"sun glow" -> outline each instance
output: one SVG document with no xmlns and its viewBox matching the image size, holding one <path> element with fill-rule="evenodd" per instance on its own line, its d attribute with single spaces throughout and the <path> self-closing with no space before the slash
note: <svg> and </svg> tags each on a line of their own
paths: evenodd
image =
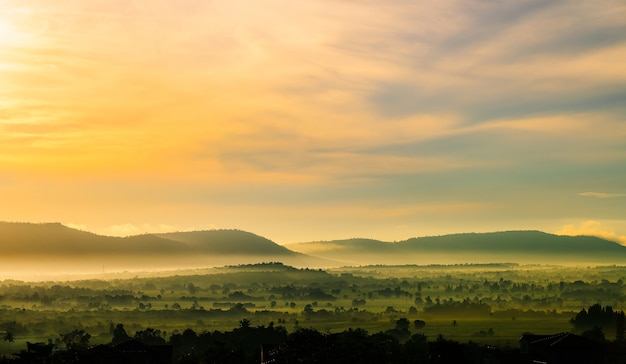
<svg viewBox="0 0 626 364">
<path fill-rule="evenodd" d="M 20 42 L 22 37 L 21 33 L 17 31 L 11 22 L 5 19 L 0 19 L 0 55 L 7 53 L 7 48 Z M 0 72 L 4 71 L 8 71 L 14 68 L 15 65 L 6 61 L 6 56 L 0 57 Z"/>
<path fill-rule="evenodd" d="M 7 11 L 3 11 L 0 15 L 0 46 L 18 46 L 32 38 L 28 33 L 23 31 L 20 27 L 18 20 L 28 16 L 32 13 L 29 9 L 21 8 L 14 8 Z"/>
</svg>

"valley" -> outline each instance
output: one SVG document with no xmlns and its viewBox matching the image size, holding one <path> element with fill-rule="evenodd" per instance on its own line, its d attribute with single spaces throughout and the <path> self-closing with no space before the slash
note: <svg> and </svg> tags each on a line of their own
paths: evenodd
<svg viewBox="0 0 626 364">
<path fill-rule="evenodd" d="M 417 320 L 426 322 L 423 327 L 411 326 L 410 331 L 432 337 L 440 335 L 462 342 L 469 341 L 514 346 L 523 332 L 542 334 L 573 330 L 569 322 L 581 308 L 597 303 L 621 310 L 626 292 L 623 282 L 626 277 L 626 268 L 618 266 L 579 267 L 533 266 L 510 264 L 379 266 L 347 267 L 326 270 L 299 269 L 276 262 L 208 269 L 193 275 L 180 275 L 175 272 L 161 272 L 162 276 L 109 280 L 96 279 L 60 282 L 37 282 L 3 281 L 0 286 L 0 329 L 13 332 L 19 342 L 57 340 L 60 333 L 80 328 L 92 334 L 94 343 L 110 341 L 111 326 L 122 322 L 128 330 L 133 332 L 156 327 L 167 336 L 189 328 L 198 331 L 232 329 L 240 319 L 248 319 L 254 325 L 280 325 L 291 331 L 304 327 L 311 327 L 324 332 L 335 332 L 351 328 L 361 328 L 371 332 L 382 332 L 393 329 L 395 321 L 404 317 L 412 323 Z M 615 338 L 615 332 L 608 331 L 606 336 Z"/>
<path fill-rule="evenodd" d="M 326 341 L 357 334 L 363 342 L 387 338 L 407 347 L 428 343 L 432 350 L 442 344 L 501 349 L 514 356 L 519 354 L 519 339 L 524 335 L 551 335 L 567 332 L 582 336 L 601 335 L 602 342 L 622 342 L 624 331 L 620 320 L 626 296 L 626 267 L 623 262 L 624 246 L 593 237 L 564 237 L 538 232 L 507 232 L 483 234 L 464 234 L 414 239 L 393 243 L 359 239 L 325 242 L 302 243 L 285 247 L 257 235 L 235 229 L 133 236 L 125 238 L 105 237 L 71 229 L 58 224 L 0 224 L 0 238 L 15 249 L 2 257 L 5 263 L 0 288 L 0 328 L 6 340 L 0 351 L 9 359 L 24 351 L 30 341 L 64 352 L 69 337 L 83 341 L 83 350 L 99 345 L 109 347 L 122 326 L 130 337 L 172 345 L 177 355 L 209 355 L 180 347 L 183 333 L 206 337 L 238 336 L 244 327 L 282 337 L 281 342 L 297 335 L 320 335 Z M 76 266 L 121 259 L 110 271 L 76 270 Z M 10 276 L 11 263 L 31 273 L 31 279 Z M 585 319 L 592 311 L 607 312 L 611 319 L 600 321 Z M 45 267 L 55 264 L 68 270 L 47 272 Z M 254 362 L 251 351 L 247 362 Z M 55 260 L 62 254 L 65 261 Z"/>
</svg>

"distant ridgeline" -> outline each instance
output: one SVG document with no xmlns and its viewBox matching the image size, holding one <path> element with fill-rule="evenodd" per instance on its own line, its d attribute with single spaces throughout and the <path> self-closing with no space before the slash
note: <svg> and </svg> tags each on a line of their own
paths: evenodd
<svg viewBox="0 0 626 364">
<path fill-rule="evenodd" d="M 561 236 L 535 231 L 509 231 L 505 232 L 456 234 L 440 236 L 413 238 L 403 241 L 391 243 L 369 239 L 354 239 L 311 242 L 288 245 L 290 249 L 307 254 L 354 264 L 449 264 L 472 263 L 509 262 L 528 264 L 626 264 L 626 247 L 611 241 L 589 236 Z"/>
<path fill-rule="evenodd" d="M 162 270 L 183 269 L 277 261 L 297 267 L 332 266 L 333 262 L 292 251 L 263 237 L 240 230 L 219 230 L 184 232 L 161 234 L 146 234 L 124 237 L 103 236 L 70 228 L 57 223 L 41 224 L 0 222 L 0 240 L 3 250 L 0 262 L 6 272 L 13 272 L 15 277 L 19 277 L 31 272 L 64 273 L 77 272 L 92 273 L 133 270 Z"/>
<path fill-rule="evenodd" d="M 123 237 L 102 236 L 70 228 L 57 223 L 41 224 L 0 222 L 0 242 L 4 251 L 0 261 L 8 272 L 33 271 L 28 263 L 36 264 L 38 271 L 59 271 L 70 267 L 81 272 L 170 269 L 278 262 L 297 267 L 334 267 L 346 265 L 397 264 L 417 264 L 421 265 L 508 262 L 522 264 L 626 264 L 626 247 L 610 241 L 588 236 L 559 236 L 536 231 L 516 231 L 489 233 L 473 233 L 415 238 L 393 243 L 367 239 L 354 239 L 300 243 L 283 246 L 263 237 L 240 230 L 219 230 L 148 234 Z"/>
</svg>

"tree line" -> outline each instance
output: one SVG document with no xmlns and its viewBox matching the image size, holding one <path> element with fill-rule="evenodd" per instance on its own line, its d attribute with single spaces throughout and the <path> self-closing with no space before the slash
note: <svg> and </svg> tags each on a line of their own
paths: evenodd
<svg viewBox="0 0 626 364">
<path fill-rule="evenodd" d="M 240 364 L 253 363 L 393 363 L 480 363 L 494 361 L 520 363 L 525 359 L 517 348 L 496 348 L 491 345 L 481 345 L 471 341 L 463 343 L 448 339 L 440 334 L 433 341 L 423 334 L 412 334 L 409 328 L 413 325 L 417 328 L 423 328 L 427 323 L 421 320 L 410 321 L 406 318 L 397 319 L 393 328 L 372 334 L 363 329 L 351 328 L 337 333 L 323 332 L 311 327 L 299 327 L 290 333 L 284 326 L 275 324 L 252 326 L 249 319 L 244 318 L 239 321 L 239 326 L 229 331 L 205 331 L 198 333 L 190 328 L 170 334 L 155 328 L 146 328 L 129 335 L 123 323 L 110 324 L 111 341 L 105 345 L 90 346 L 91 335 L 82 328 L 63 333 L 54 341 L 31 343 L 11 357 L 3 356 L 0 363 L 99 363 L 105 358 L 109 360 L 147 360 L 157 364 L 164 363 L 236 363 Z M 582 333 L 582 337 L 601 346 L 626 353 L 626 342 L 624 336 L 624 311 L 614 311 L 610 306 L 595 304 L 580 311 L 570 322 L 574 330 Z M 605 337 L 602 330 L 616 330 L 615 341 L 609 342 Z M 5 330 L 4 341 L 10 344 L 16 339 L 12 332 Z M 159 355 L 149 360 L 140 355 L 151 355 L 156 351 Z M 476 335 L 492 335 L 494 330 L 490 329 Z"/>
</svg>

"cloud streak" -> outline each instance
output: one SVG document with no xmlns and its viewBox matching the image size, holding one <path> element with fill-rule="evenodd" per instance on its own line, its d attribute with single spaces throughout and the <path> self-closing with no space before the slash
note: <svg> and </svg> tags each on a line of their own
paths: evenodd
<svg viewBox="0 0 626 364">
<path fill-rule="evenodd" d="M 588 197 L 601 198 L 599 199 L 616 198 L 622 198 L 626 197 L 626 193 L 613 193 L 593 192 L 583 192 L 578 194 L 581 196 Z"/>
</svg>

